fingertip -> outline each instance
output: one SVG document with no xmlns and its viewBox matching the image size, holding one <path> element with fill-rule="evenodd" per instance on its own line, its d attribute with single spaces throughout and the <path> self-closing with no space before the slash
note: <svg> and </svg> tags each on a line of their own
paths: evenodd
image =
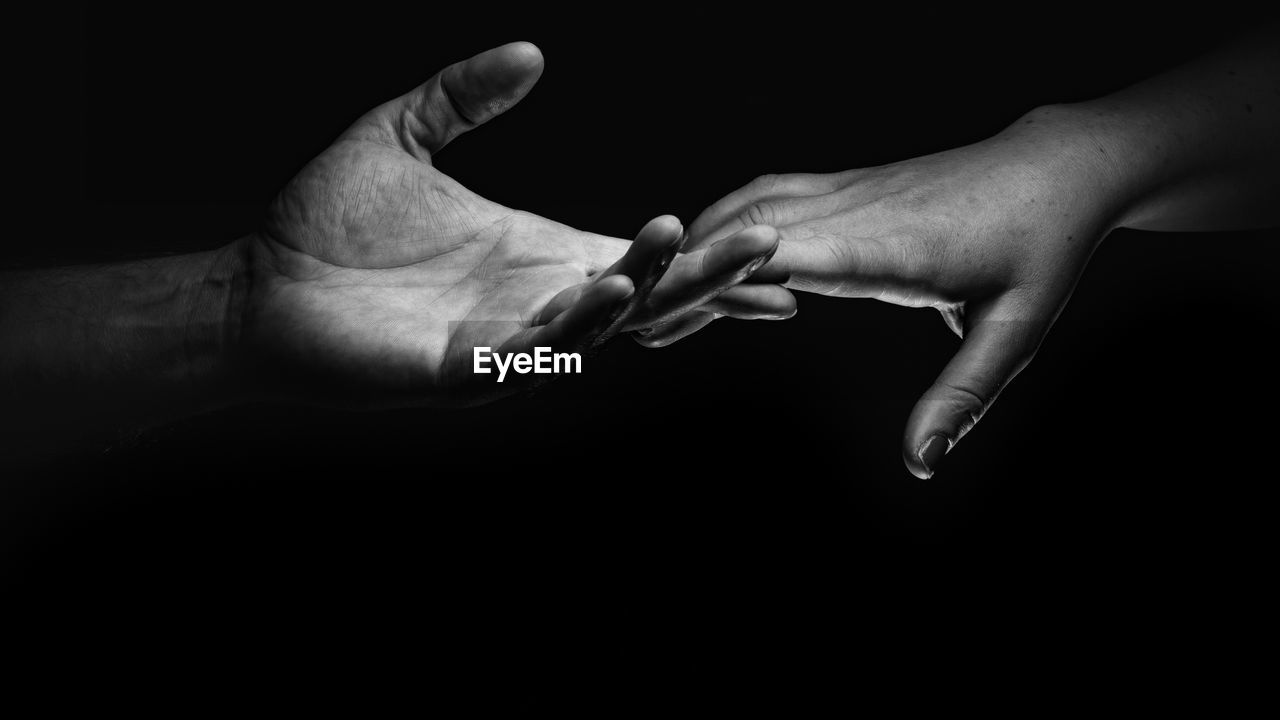
<svg viewBox="0 0 1280 720">
<path fill-rule="evenodd" d="M 931 474 L 927 471 L 921 468 L 918 462 L 914 462 L 904 457 L 908 471 L 915 477 L 920 480 L 927 480 L 931 479 Z"/>
<path fill-rule="evenodd" d="M 678 217 L 672 214 L 664 214 L 654 218 L 653 223 L 660 223 L 665 226 L 672 227 L 678 230 L 682 228 L 682 224 Z"/>
<path fill-rule="evenodd" d="M 540 50 L 529 42 L 516 42 L 492 48 L 446 68 L 439 78 L 445 96 L 434 98 L 436 104 L 449 103 L 464 125 L 463 130 L 479 125 L 508 110 L 526 96 L 539 79 L 542 71 L 543 61 Z M 442 146 L 447 139 L 440 142 Z"/>
<path fill-rule="evenodd" d="M 458 66 L 462 76 L 455 76 L 447 89 L 472 121 L 481 122 L 504 111 L 524 97 L 539 79 L 543 69 L 543 58 L 540 50 L 531 42 L 514 42 L 491 49 Z"/>
<path fill-rule="evenodd" d="M 722 316 L 718 313 L 695 311 L 668 323 L 652 328 L 637 331 L 632 335 L 638 343 L 647 348 L 659 348 L 671 345 L 697 332 Z"/>
<path fill-rule="evenodd" d="M 923 464 L 919 457 L 918 448 L 909 445 L 904 447 L 902 456 L 904 464 L 911 475 L 921 480 L 927 480 L 931 478 L 932 474 Z"/>
<path fill-rule="evenodd" d="M 657 217 L 649 221 L 637 236 L 636 241 L 652 243 L 664 247 L 681 241 L 684 229 L 680 220 L 675 215 L 666 214 Z"/>
<path fill-rule="evenodd" d="M 770 247 L 778 243 L 779 235 L 777 229 L 770 225 L 754 225 L 739 232 L 738 237 L 743 238 L 760 245 L 764 247 Z"/>
<path fill-rule="evenodd" d="M 644 347 L 650 349 L 659 349 L 672 345 L 685 337 L 689 333 L 684 331 L 673 333 L 669 331 L 661 330 L 651 335 L 643 335 L 635 334 L 635 340 Z"/>
<path fill-rule="evenodd" d="M 662 215 L 649 221 L 637 235 L 619 268 L 623 273 L 633 275 L 639 283 L 656 283 L 666 271 L 668 267 L 678 254 L 683 240 L 683 227 L 679 219 L 672 215 Z"/>
<path fill-rule="evenodd" d="M 944 458 L 954 444 L 944 432 L 936 430 L 925 434 L 923 440 L 918 440 L 914 434 L 909 434 L 905 439 L 903 450 L 903 460 L 908 470 L 916 477 L 922 480 L 931 479 L 937 471 Z"/>
<path fill-rule="evenodd" d="M 540 49 L 533 43 L 528 41 L 515 41 L 502 46 L 503 51 L 513 58 L 521 61 L 527 66 L 531 67 L 543 63 L 543 56 Z"/>
<path fill-rule="evenodd" d="M 787 320 L 796 316 L 798 312 L 798 300 L 794 293 L 784 289 L 785 295 L 780 305 L 782 311 L 777 319 L 782 320 Z"/>
<path fill-rule="evenodd" d="M 636 343 L 648 349 L 654 349 L 662 347 L 665 343 L 663 342 L 662 338 L 647 334 L 643 334 L 639 332 L 633 332 L 632 336 Z"/>
<path fill-rule="evenodd" d="M 540 49 L 531 42 L 523 41 L 517 41 L 502 46 L 496 49 L 498 55 L 509 70 L 523 75 L 540 74 L 544 68 L 545 61 Z"/>
<path fill-rule="evenodd" d="M 735 319 L 777 321 L 789 319 L 795 315 L 797 301 L 793 294 L 780 286 L 768 284 L 740 284 L 728 288 L 701 307 L 703 311 L 715 312 Z"/>
<path fill-rule="evenodd" d="M 777 247 L 779 240 L 778 231 L 773 226 L 765 225 L 755 225 L 738 232 L 728 239 L 741 246 L 753 253 L 758 254 L 772 251 Z"/>
<path fill-rule="evenodd" d="M 755 258 L 770 255 L 775 252 L 779 244 L 777 230 L 770 226 L 753 226 L 719 240 L 709 246 L 706 250 L 727 260 L 733 258 L 735 263 L 738 259 Z"/>
<path fill-rule="evenodd" d="M 753 259 L 746 265 L 742 280 L 752 276 L 772 259 L 779 246 L 777 230 L 769 226 L 754 226 L 743 231 L 732 239 L 736 248 L 735 252 L 744 254 Z"/>
<path fill-rule="evenodd" d="M 616 274 L 602 279 L 593 286 L 597 294 L 606 302 L 616 303 L 628 299 L 635 291 L 634 281 L 626 275 Z"/>
</svg>

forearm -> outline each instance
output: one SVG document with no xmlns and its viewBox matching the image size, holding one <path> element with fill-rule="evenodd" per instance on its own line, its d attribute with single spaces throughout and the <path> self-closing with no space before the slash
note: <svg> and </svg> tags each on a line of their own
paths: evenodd
<svg viewBox="0 0 1280 720">
<path fill-rule="evenodd" d="M 234 401 L 240 393 L 236 352 L 244 277 L 239 242 L 215 251 L 126 263 L 0 274 L 0 386 L 6 399 L 0 410 L 4 425 L 36 433 L 57 428 L 59 433 L 133 428 Z"/>
<path fill-rule="evenodd" d="M 1058 108 L 1061 113 L 1071 116 L 1077 131 L 1117 180 L 1122 203 L 1115 225 L 1140 229 L 1186 231 L 1236 229 L 1264 226 L 1280 222 L 1280 29 L 1272 27 L 1189 64 L 1098 100 Z"/>
</svg>

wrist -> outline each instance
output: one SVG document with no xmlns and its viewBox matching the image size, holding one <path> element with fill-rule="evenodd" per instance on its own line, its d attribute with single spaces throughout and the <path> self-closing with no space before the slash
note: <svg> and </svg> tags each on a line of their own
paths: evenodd
<svg viewBox="0 0 1280 720">
<path fill-rule="evenodd" d="M 253 393 L 243 340 L 244 314 L 248 296 L 250 274 L 247 259 L 247 240 L 242 239 L 200 256 L 201 269 L 185 318 L 185 341 L 189 383 L 201 394 L 208 393 L 215 404 L 224 405 L 249 398 Z"/>
<path fill-rule="evenodd" d="M 1143 144 L 1134 140 L 1131 127 L 1118 115 L 1086 103 L 1042 106 L 1027 113 L 1003 133 L 1027 142 L 1039 164 L 1048 169 L 1054 191 L 1058 198 L 1088 211 L 1099 228 L 1099 240 L 1115 228 L 1127 225 L 1145 195 Z"/>
<path fill-rule="evenodd" d="M 241 242 L 217 250 L 106 265 L 57 268 L 11 275 L 0 288 L 0 392 L 7 400 L 1 420 L 21 419 L 27 433 L 46 437 L 71 415 L 87 434 L 130 431 L 192 413 L 222 407 L 246 399 L 247 386 L 241 360 L 240 321 L 247 285 Z"/>
</svg>

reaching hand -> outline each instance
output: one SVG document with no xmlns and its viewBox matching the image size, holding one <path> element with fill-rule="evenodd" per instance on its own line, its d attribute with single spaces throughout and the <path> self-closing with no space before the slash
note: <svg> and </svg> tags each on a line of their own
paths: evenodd
<svg viewBox="0 0 1280 720">
<path fill-rule="evenodd" d="M 542 71 L 542 58 L 535 46 L 515 42 L 450 66 L 416 90 L 369 112 L 293 179 L 273 203 L 264 231 L 247 240 L 251 281 L 243 333 L 246 345 L 270 366 L 284 370 L 295 386 L 300 374 L 331 398 L 370 404 L 396 403 L 467 404 L 519 387 L 510 380 L 498 387 L 488 375 L 472 375 L 472 348 L 485 345 L 503 353 L 530 352 L 536 345 L 569 352 L 600 341 L 619 330 L 642 330 L 707 303 L 757 269 L 776 250 L 776 233 L 770 228 L 751 228 L 697 253 L 676 257 L 683 228 L 670 216 L 652 220 L 632 243 L 579 231 L 481 198 L 438 170 L 431 160 L 450 140 L 510 108 L 528 92 Z M 732 294 L 706 308 L 740 317 L 787 317 L 794 311 L 794 300 L 784 288 L 767 286 L 749 289 L 735 302 Z"/>
<path fill-rule="evenodd" d="M 1095 143 L 1071 144 L 1057 133 L 1050 119 L 1035 113 L 1002 134 L 975 145 L 891 165 L 828 175 L 766 175 L 709 207 L 691 226 L 688 248 L 703 247 L 760 223 L 777 227 L 781 240 L 776 256 L 753 279 L 784 283 L 790 288 L 840 297 L 870 297 L 905 306 L 936 308 L 963 341 L 956 355 L 918 402 L 907 424 L 902 454 L 910 470 L 919 477 L 930 477 L 944 454 L 979 420 L 1000 392 L 1029 361 L 1070 294 L 1093 249 L 1118 219 L 1112 171 Z M 672 342 L 706 324 L 714 316 L 701 312 L 671 323 L 648 336 L 656 344 Z"/>
</svg>

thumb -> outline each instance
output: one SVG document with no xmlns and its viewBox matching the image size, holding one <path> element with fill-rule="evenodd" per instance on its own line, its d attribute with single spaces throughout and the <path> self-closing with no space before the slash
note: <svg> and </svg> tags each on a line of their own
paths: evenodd
<svg viewBox="0 0 1280 720">
<path fill-rule="evenodd" d="M 350 133 L 365 137 L 370 133 L 399 145 L 420 159 L 427 160 L 457 136 L 486 122 L 518 103 L 539 79 L 544 65 L 540 50 L 531 43 L 517 42 L 494 48 L 447 67 L 418 88 L 376 109 L 356 124 Z"/>
<path fill-rule="evenodd" d="M 946 454 L 981 418 L 1005 386 L 1031 361 L 1052 318 L 1027 318 L 1024 306 L 1006 296 L 985 306 L 972 309 L 962 346 L 937 379 L 916 404 L 908 420 L 903 443 L 903 458 L 910 472 L 918 478 L 926 479 L 932 476 Z"/>
</svg>

